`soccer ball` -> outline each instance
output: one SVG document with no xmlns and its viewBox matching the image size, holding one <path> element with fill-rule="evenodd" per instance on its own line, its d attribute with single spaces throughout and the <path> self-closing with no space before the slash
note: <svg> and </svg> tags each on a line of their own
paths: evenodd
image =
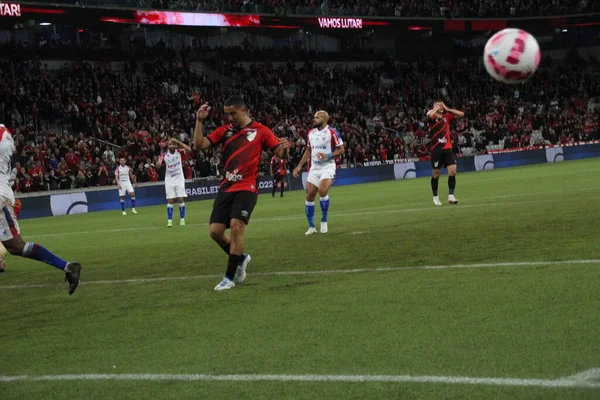
<svg viewBox="0 0 600 400">
<path fill-rule="evenodd" d="M 489 39 L 484 50 L 484 66 L 488 73 L 496 80 L 508 84 L 515 84 L 520 83 L 530 78 L 535 72 L 539 66 L 541 55 L 538 43 L 534 37 L 524 30 L 510 28 L 498 32 Z"/>
</svg>

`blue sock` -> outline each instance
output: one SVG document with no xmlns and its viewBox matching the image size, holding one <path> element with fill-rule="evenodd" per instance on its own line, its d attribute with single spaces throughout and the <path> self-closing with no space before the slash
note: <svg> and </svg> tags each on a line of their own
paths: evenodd
<svg viewBox="0 0 600 400">
<path fill-rule="evenodd" d="M 125 202 L 126 201 L 122 200 L 120 202 L 122 210 L 123 211 L 125 211 Z"/>
<path fill-rule="evenodd" d="M 22 256 L 28 258 L 43 262 L 52 266 L 59 269 L 63 270 L 67 267 L 68 262 L 55 255 L 51 252 L 42 246 L 37 244 L 29 242 L 25 244 L 23 251 Z"/>
<path fill-rule="evenodd" d="M 315 227 L 314 217 L 315 211 L 315 207 L 314 202 L 305 201 L 305 209 L 309 227 Z"/>
<path fill-rule="evenodd" d="M 186 211 L 185 207 L 185 203 L 180 203 L 179 205 L 180 219 L 184 219 L 185 217 L 185 211 Z"/>
<path fill-rule="evenodd" d="M 327 222 L 328 217 L 328 213 L 330 202 L 329 197 L 328 195 L 320 199 L 320 204 L 322 213 L 322 217 L 321 222 Z"/>
<path fill-rule="evenodd" d="M 135 208 L 136 206 L 136 200 L 135 198 L 131 198 L 131 202 L 132 208 Z"/>
<path fill-rule="evenodd" d="M 172 220 L 173 214 L 173 206 L 172 204 L 168 204 L 167 207 L 168 220 Z"/>
</svg>

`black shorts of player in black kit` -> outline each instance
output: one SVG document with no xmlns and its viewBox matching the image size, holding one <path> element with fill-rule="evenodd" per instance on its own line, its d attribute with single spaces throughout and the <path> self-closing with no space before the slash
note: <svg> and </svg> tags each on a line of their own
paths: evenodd
<svg viewBox="0 0 600 400">
<path fill-rule="evenodd" d="M 273 178 L 275 184 L 277 184 L 283 181 L 284 181 L 285 176 L 283 175 L 274 175 Z"/>
<path fill-rule="evenodd" d="M 442 149 L 442 146 L 437 146 L 439 147 L 434 148 L 431 156 L 432 168 L 435 169 L 447 168 L 448 166 L 456 164 L 456 158 L 454 153 L 452 149 Z"/>
<path fill-rule="evenodd" d="M 217 223 L 224 224 L 228 229 L 230 226 L 230 219 L 235 218 L 240 220 L 247 224 L 248 224 L 253 210 L 257 201 L 257 194 L 249 191 L 238 191 L 228 192 L 220 190 L 214 202 L 213 209 L 210 218 L 210 224 Z"/>
</svg>

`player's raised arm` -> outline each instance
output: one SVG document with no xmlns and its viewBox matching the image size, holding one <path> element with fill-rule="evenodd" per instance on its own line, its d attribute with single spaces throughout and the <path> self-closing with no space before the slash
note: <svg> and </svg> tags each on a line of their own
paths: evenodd
<svg viewBox="0 0 600 400">
<path fill-rule="evenodd" d="M 174 139 L 170 139 L 175 143 L 188 154 L 192 154 L 193 152 L 190 146 L 187 145 L 177 139 L 173 138 Z"/>
<path fill-rule="evenodd" d="M 464 112 L 459 110 L 449 108 L 442 102 L 441 104 L 445 112 L 447 112 L 453 114 L 455 117 L 460 118 L 464 117 Z"/>
<path fill-rule="evenodd" d="M 156 164 L 156 169 L 158 169 L 162 166 L 164 158 L 164 154 L 162 154 L 158 159 L 157 163 Z"/>
<path fill-rule="evenodd" d="M 442 105 L 438 102 L 436 102 L 433 108 L 427 112 L 427 117 L 430 119 L 434 119 L 438 113 L 439 112 L 444 109 L 443 108 Z"/>
<path fill-rule="evenodd" d="M 211 109 L 208 105 L 208 103 L 206 103 L 201 106 L 196 115 L 196 120 L 194 132 L 194 138 L 193 140 L 194 146 L 198 151 L 203 150 L 210 148 L 212 144 L 208 138 L 204 137 L 203 130 L 203 121 L 207 118 L 208 114 Z"/>
</svg>

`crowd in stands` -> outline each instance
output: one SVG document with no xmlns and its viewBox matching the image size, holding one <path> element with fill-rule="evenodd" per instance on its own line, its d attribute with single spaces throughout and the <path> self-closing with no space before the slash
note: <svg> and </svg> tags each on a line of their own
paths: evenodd
<svg viewBox="0 0 600 400">
<path fill-rule="evenodd" d="M 214 111 L 204 127 L 209 131 L 222 123 L 222 102 L 229 95 L 242 94 L 250 106 L 252 117 L 272 128 L 276 134 L 292 140 L 292 167 L 300 159 L 306 143 L 305 138 L 315 111 L 325 108 L 331 115 L 330 124 L 338 129 L 347 145 L 345 154 L 339 161 L 340 167 L 367 165 L 371 163 L 427 157 L 426 122 L 423 117 L 435 98 L 442 98 L 449 106 L 465 110 L 466 117 L 453 126 L 452 136 L 457 154 L 480 154 L 495 149 L 575 142 L 600 138 L 600 69 L 581 62 L 577 65 L 539 70 L 528 84 L 514 86 L 502 85 L 491 80 L 477 59 L 458 59 L 451 61 L 382 62 L 355 68 L 345 65 L 306 63 L 257 63 L 244 67 L 240 64 L 226 63 L 232 83 L 227 85 L 194 73 L 185 58 L 165 49 L 148 52 L 144 59 L 127 63 L 124 71 L 113 71 L 110 63 L 91 63 L 79 60 L 66 63 L 57 71 L 51 71 L 39 60 L 13 48 L 15 56 L 0 59 L 0 120 L 13 132 L 16 147 L 14 176 L 16 191 L 31 191 L 108 185 L 113 183 L 116 164 L 122 156 L 134 169 L 139 183 L 161 180 L 164 172 L 154 167 L 170 136 L 190 144 L 196 108 L 204 101 L 209 101 Z M 185 177 L 219 176 L 221 165 L 219 150 L 215 149 L 185 158 Z M 263 171 L 267 171 L 268 156 L 264 157 Z"/>
<path fill-rule="evenodd" d="M 263 13 L 285 15 L 323 15 L 368 16 L 425 17 L 444 17 L 449 18 L 472 17 L 506 17 L 550 15 L 560 15 L 600 11 L 600 2 L 593 0 L 434 0 L 430 1 L 414 0 L 389 1 L 385 0 L 177 0 L 173 1 L 165 0 L 56 0 L 46 2 L 86 5 L 116 6 L 138 8 L 151 8 L 175 10 L 193 10 L 201 12 L 222 12 Z"/>
</svg>

